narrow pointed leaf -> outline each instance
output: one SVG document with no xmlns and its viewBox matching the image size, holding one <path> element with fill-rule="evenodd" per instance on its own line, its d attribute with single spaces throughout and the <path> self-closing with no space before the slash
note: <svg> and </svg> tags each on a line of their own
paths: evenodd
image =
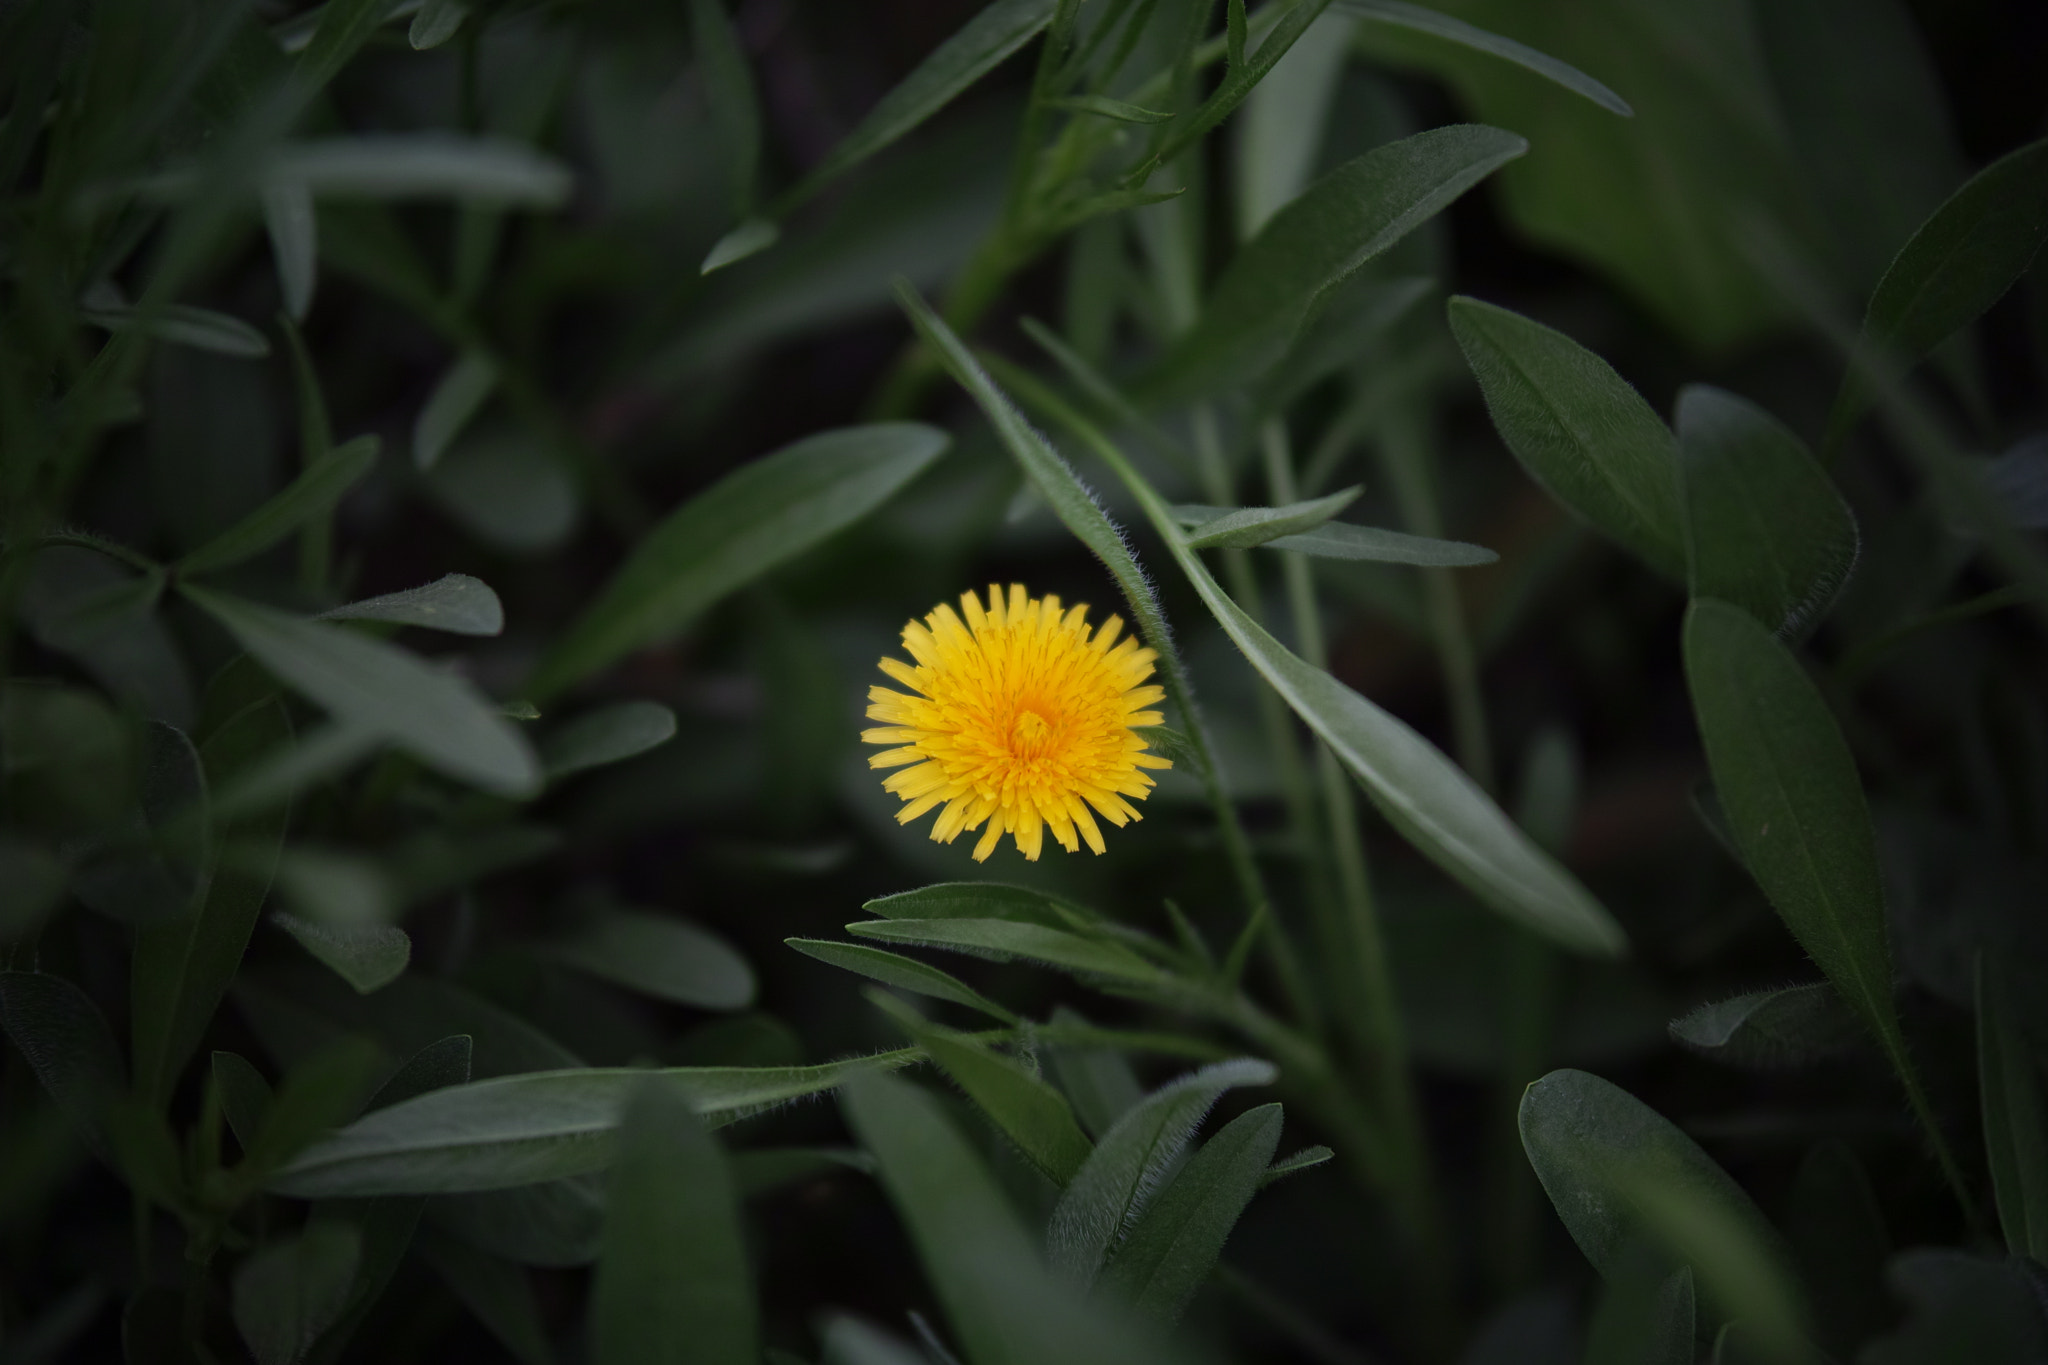
<svg viewBox="0 0 2048 1365">
<path fill-rule="evenodd" d="M 61 977 L 40 973 L 0 971 L 0 1023 L 44 1088 L 81 1138 L 104 1158 L 110 1150 L 103 1131 L 103 1110 L 125 1087 L 125 1069 L 110 1029 L 97 1007 L 79 988 Z"/>
<path fill-rule="evenodd" d="M 193 915 L 180 920 L 138 927 L 131 965 L 131 1010 L 135 1089 L 146 1102 L 164 1105 L 237 970 L 272 881 L 289 814 L 288 805 L 280 802 L 238 820 L 222 819 L 221 837 L 233 840 L 238 856 L 218 861 L 208 881 L 205 898 Z M 209 783 L 216 789 L 292 740 L 290 721 L 282 702 L 274 696 L 255 702 L 225 722 L 207 738 L 200 755 Z"/>
<path fill-rule="evenodd" d="M 1683 635 L 1687 676 L 1714 784 L 1744 862 L 1796 939 L 1827 975 L 1843 999 L 1903 1069 L 1904 1048 L 1892 996 L 1892 967 L 1874 833 L 1855 761 L 1828 706 L 1795 658 L 1756 619 L 1728 603 L 1699 598 L 1688 611 Z"/>
<path fill-rule="evenodd" d="M 1104 1289 L 1151 1316 L 1174 1323 L 1217 1263 L 1229 1233 L 1257 1190 L 1265 1183 L 1282 1126 L 1281 1105 L 1269 1104 L 1252 1109 L 1217 1131 L 1147 1206 L 1101 1277 Z"/>
<path fill-rule="evenodd" d="M 314 518 L 327 514 L 374 466 L 380 446 L 377 436 L 367 435 L 349 441 L 319 457 L 293 484 L 250 513 L 247 517 L 180 561 L 179 572 L 188 575 L 203 575 L 239 564 L 274 546 Z"/>
<path fill-rule="evenodd" d="M 444 44 L 454 37 L 467 15 L 466 0 L 423 0 L 409 27 L 408 41 L 415 50 L 430 50 Z"/>
<path fill-rule="evenodd" d="M 1038 34 L 1052 20 L 1056 0 L 994 0 L 930 53 L 910 74 L 888 92 L 851 133 L 832 149 L 785 201 L 798 201 L 913 130 Z"/>
<path fill-rule="evenodd" d="M 1677 416 L 1692 594 L 1735 602 L 1780 636 L 1801 637 L 1822 617 L 1854 569 L 1861 543 L 1855 518 L 1833 482 L 1797 437 L 1762 409 L 1733 394 L 1705 385 L 1691 385 L 1680 393 Z"/>
<path fill-rule="evenodd" d="M 1713 1060 L 1755 1069 L 1786 1069 L 1839 1055 L 1854 1048 L 1865 1037 L 1859 1019 L 1844 1006 L 1833 985 L 1823 983 L 1750 993 L 1706 1004 L 1668 1025 L 1674 1041 Z"/>
<path fill-rule="evenodd" d="M 1172 113 L 1150 109 L 1101 95 L 1084 94 L 1058 98 L 1049 102 L 1050 107 L 1066 112 L 1106 118 L 1119 122 L 1146 125 L 1163 123 L 1172 120 Z"/>
<path fill-rule="evenodd" d="M 790 938 L 783 942 L 804 955 L 902 990 L 951 1002 L 979 1011 L 1005 1024 L 1016 1024 L 1017 1016 L 945 971 L 918 960 L 864 945 L 825 940 Z"/>
<path fill-rule="evenodd" d="M 1093 1285 L 1121 1241 L 1147 1207 L 1155 1189 L 1217 1099 L 1229 1088 L 1272 1084 L 1278 1073 L 1271 1064 L 1251 1058 L 1211 1065 L 1164 1086 L 1127 1113 L 1106 1133 L 1061 1197 L 1049 1221 L 1047 1237 L 1052 1264 L 1064 1277 L 1081 1286 Z M 1263 1172 L 1271 1148 L 1258 1164 Z"/>
<path fill-rule="evenodd" d="M 465 574 L 447 574 L 428 584 L 335 607 L 314 618 L 320 620 L 366 620 L 421 627 L 470 636 L 497 636 L 504 628 L 504 608 L 495 591 L 482 581 Z"/>
<path fill-rule="evenodd" d="M 1456 125 L 1425 132 L 1370 152 L 1325 175 L 1279 213 L 1237 254 L 1211 293 L 1196 324 L 1142 387 L 1153 401 L 1199 396 L 1216 388 L 1249 382 L 1279 358 L 1338 285 L 1499 167 L 1525 153 L 1529 144 L 1514 134 L 1478 125 Z"/>
<path fill-rule="evenodd" d="M 287 314 L 296 321 L 303 322 L 310 308 L 317 282 L 318 266 L 317 227 L 313 198 L 302 184 L 283 182 L 265 187 L 261 195 L 266 229 Z"/>
<path fill-rule="evenodd" d="M 239 1054 L 227 1051 L 215 1051 L 211 1058 L 211 1075 L 228 1128 L 245 1152 L 252 1148 L 274 1095 L 273 1088 L 254 1065 Z"/>
<path fill-rule="evenodd" d="M 961 1034 L 918 1020 L 906 1011 L 900 1018 L 915 1041 L 1026 1159 L 1057 1186 L 1067 1184 L 1088 1156 L 1092 1148 L 1063 1095 L 1018 1063 Z"/>
<path fill-rule="evenodd" d="M 1451 328 L 1481 388 L 1496 430 L 1528 474 L 1572 511 L 1675 582 L 1683 580 L 1686 561 L 1676 444 L 1669 430 L 1651 408 L 1604 360 L 1560 333 L 1500 307 L 1457 296 L 1447 306 Z"/>
<path fill-rule="evenodd" d="M 626 1099 L 610 1181 L 603 1250 L 592 1282 L 590 1316 L 592 1365 L 661 1365 L 685 1359 L 703 1365 L 757 1365 L 760 1327 L 733 1179 L 725 1153 L 695 1113 L 690 1092 L 673 1080 L 654 1072 L 634 1086 Z"/>
<path fill-rule="evenodd" d="M 754 1002 L 756 975 L 745 958 L 723 938 L 678 917 L 607 906 L 591 911 L 563 936 L 545 941 L 539 951 L 569 966 L 656 999 L 712 1010 L 739 1010 Z"/>
<path fill-rule="evenodd" d="M 1622 117 L 1633 117 L 1633 108 L 1610 88 L 1571 65 L 1528 46 L 1436 10 L 1398 0 L 1335 0 L 1334 11 L 1365 20 L 1421 32 L 1497 57 L 1534 72 Z"/>
<path fill-rule="evenodd" d="M 1005 920 L 964 918 L 952 919 L 868 921 L 847 925 L 847 931 L 857 936 L 890 942 L 949 949 L 998 961 L 1023 960 L 1088 977 L 1138 985 L 1165 984 L 1165 975 L 1149 961 L 1116 944 L 1038 925 Z"/>
<path fill-rule="evenodd" d="M 914 423 L 882 423 L 819 433 L 747 465 L 677 509 L 645 537 L 604 590 L 541 663 L 524 690 L 539 702 L 640 648 L 673 636 L 712 603 L 865 516 L 928 467 L 948 447 L 949 437 L 930 427 Z"/>
<path fill-rule="evenodd" d="M 1519 1124 L 1524 1150 L 1561 1220 L 1591 1264 L 1610 1280 L 1624 1271 L 1630 1256 L 1647 1244 L 1674 1251 L 1662 1238 L 1661 1208 L 1646 1211 L 1642 1203 L 1647 1190 L 1715 1209 L 1753 1245 L 1776 1248 L 1777 1235 L 1746 1193 L 1698 1145 L 1666 1119 L 1614 1085 L 1584 1072 L 1560 1069 L 1530 1085 L 1520 1105 Z"/>
<path fill-rule="evenodd" d="M 1408 564 L 1429 567 L 1468 567 L 1497 563 L 1499 555 L 1483 546 L 1327 520 L 1304 532 L 1284 534 L 1256 542 L 1264 548 L 1302 553 L 1321 558 Z M 1281 509 L 1231 509 L 1188 503 L 1171 509 L 1180 525 L 1205 532 L 1220 518 L 1251 512 L 1277 511 Z M 1191 536 L 1190 548 L 1210 548 L 1195 544 Z"/>
<path fill-rule="evenodd" d="M 664 744 L 676 731 L 675 713 L 667 707 L 648 701 L 628 701 L 579 715 L 545 737 L 541 745 L 541 756 L 551 782 L 591 768 L 624 761 Z"/>
<path fill-rule="evenodd" d="M 1891 364 L 1911 364 L 1985 312 L 2024 274 L 2048 237 L 2048 138 L 2010 152 L 1968 180 L 1919 228 L 1899 252 L 1874 290 L 1863 326 L 1863 345 Z M 1829 426 L 1828 449 L 1835 448 L 1868 399 L 1863 384 L 1853 367 L 1838 395 Z"/>
<path fill-rule="evenodd" d="M 368 994 L 388 985 L 403 973 L 411 958 L 411 940 L 404 930 L 392 925 L 333 923 L 318 921 L 279 911 L 272 914 L 271 921 L 293 937 L 307 952 L 327 966 L 360 993 Z"/>
<path fill-rule="evenodd" d="M 720 156 L 725 162 L 734 214 L 744 217 L 753 207 L 761 140 L 760 112 L 751 69 L 725 9 L 724 0 L 690 0 L 691 38 L 697 69 L 710 108 Z"/>
<path fill-rule="evenodd" d="M 474 351 L 463 354 L 438 381 L 415 421 L 412 437 L 412 452 L 415 466 L 422 471 L 432 470 L 496 388 L 499 374 L 495 360 L 486 353 Z"/>
<path fill-rule="evenodd" d="M 2010 1254 L 2041 1260 L 2048 1251 L 2048 1099 L 2044 1099 L 2042 1070 L 2027 1040 L 2014 1025 L 2007 986 L 1997 965 L 1980 960 L 1977 967 L 1977 1022 L 1979 1075 L 1983 1129 L 2000 1225 Z"/>
<path fill-rule="evenodd" d="M 1248 549 L 1280 538 L 1312 531 L 1324 525 L 1356 499 L 1362 490 L 1354 486 L 1323 497 L 1279 507 L 1251 507 L 1225 511 L 1216 517 L 1190 526 L 1186 538 L 1189 549 Z"/>
<path fill-rule="evenodd" d="M 1088 921 L 1098 917 L 1062 897 L 1033 888 L 991 882 L 946 882 L 865 901 L 861 908 L 891 919 L 934 919 L 967 918 L 1009 919 L 1057 928 L 1071 927 L 1076 916 Z"/>
<path fill-rule="evenodd" d="M 773 221 L 751 217 L 719 237 L 700 263 L 700 275 L 708 275 L 767 250 L 781 239 L 781 227 Z"/>
<path fill-rule="evenodd" d="M 270 1183 L 275 1191 L 303 1198 L 502 1189 L 601 1170 L 611 1159 L 618 1116 L 628 1089 L 649 1072 L 628 1067 L 526 1073 L 446 1088 L 367 1115 L 314 1144 Z M 663 1072 L 689 1091 L 699 1115 L 714 1126 L 833 1088 L 858 1071 L 904 1066 L 918 1059 L 914 1049 L 813 1066 L 746 1068 L 673 1068 Z"/>
<path fill-rule="evenodd" d="M 189 305 L 168 304 L 149 312 L 126 306 L 81 309 L 83 320 L 113 333 L 139 329 L 152 339 L 240 359 L 259 359 L 269 356 L 270 344 L 262 332 L 239 319 L 226 314 Z"/>
<path fill-rule="evenodd" d="M 304 620 L 187 584 L 182 591 L 228 629 L 242 647 L 271 672 L 342 719 L 371 728 L 448 775 L 503 795 L 527 795 L 540 784 L 539 764 L 524 738 L 469 684 L 389 644 L 319 622 Z"/>
<path fill-rule="evenodd" d="M 361 1251 L 360 1231 L 355 1227 L 335 1221 L 314 1221 L 296 1237 L 252 1252 L 234 1271 L 232 1305 L 237 1328 L 258 1365 L 298 1365 L 322 1333 L 343 1315 Z"/>
<path fill-rule="evenodd" d="M 1164 1346 L 1065 1289 L 1048 1274 L 1033 1242 L 990 1174 L 932 1096 L 894 1077 L 863 1075 L 848 1087 L 844 1105 L 851 1128 L 879 1165 L 882 1181 L 906 1228 L 968 1365 L 1161 1365 L 1178 1357 Z"/>
<path fill-rule="evenodd" d="M 575 187 L 573 173 L 565 163 L 526 144 L 498 137 L 430 131 L 410 133 L 365 134 L 293 142 L 282 148 L 266 173 L 268 181 L 298 183 L 317 198 L 350 197 L 381 199 L 434 198 L 547 208 L 563 205 Z"/>
</svg>

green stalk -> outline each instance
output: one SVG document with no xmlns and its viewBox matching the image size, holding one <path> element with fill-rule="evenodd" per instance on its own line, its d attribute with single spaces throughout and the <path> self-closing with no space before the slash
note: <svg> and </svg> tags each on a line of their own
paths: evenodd
<svg viewBox="0 0 2048 1365">
<path fill-rule="evenodd" d="M 1411 1219 L 1433 1239 L 1441 1236 L 1430 1161 L 1393 982 L 1371 888 L 1350 781 L 1326 746 L 1317 744 L 1315 758 L 1327 822 L 1327 841 L 1336 871 L 1341 917 L 1334 920 L 1326 949 L 1341 983 L 1356 982 L 1357 991 L 1333 990 L 1333 996 L 1351 1006 L 1341 1010 L 1373 1091 L 1386 1111 L 1399 1187 L 1417 1204 Z M 1311 568 L 1304 554 L 1282 551 L 1280 556 L 1300 653 L 1312 666 L 1328 669 L 1328 655 Z M 1273 504 L 1284 505 L 1301 500 L 1284 421 L 1270 418 L 1262 425 L 1261 444 Z"/>
</svg>

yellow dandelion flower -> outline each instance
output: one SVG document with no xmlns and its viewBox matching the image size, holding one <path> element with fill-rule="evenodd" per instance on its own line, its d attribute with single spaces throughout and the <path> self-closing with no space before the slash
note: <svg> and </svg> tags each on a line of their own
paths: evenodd
<svg viewBox="0 0 2048 1365">
<path fill-rule="evenodd" d="M 1046 829 L 1070 853 L 1083 841 L 1098 855 L 1105 846 L 1091 809 L 1119 827 L 1141 815 L 1125 798 L 1144 800 L 1154 782 L 1143 769 L 1171 767 L 1170 761 L 1150 753 L 1135 728 L 1160 724 L 1161 687 L 1145 684 L 1157 654 L 1131 638 L 1117 643 L 1124 623 L 1114 615 L 1090 635 L 1084 604 L 1063 611 L 1058 597 L 1030 598 L 1021 585 L 1012 584 L 1007 599 L 991 584 L 986 608 L 973 591 L 960 598 L 965 620 L 946 603 L 904 628 L 901 641 L 916 665 L 885 656 L 879 668 L 916 696 L 878 686 L 870 688 L 868 717 L 881 725 L 863 732 L 865 742 L 897 746 L 869 758 L 872 768 L 898 768 L 883 785 L 906 803 L 896 817 L 905 824 L 943 805 L 930 836 L 941 843 L 988 824 L 972 855 L 982 862 L 1008 831 L 1027 860 L 1039 859 Z"/>
</svg>

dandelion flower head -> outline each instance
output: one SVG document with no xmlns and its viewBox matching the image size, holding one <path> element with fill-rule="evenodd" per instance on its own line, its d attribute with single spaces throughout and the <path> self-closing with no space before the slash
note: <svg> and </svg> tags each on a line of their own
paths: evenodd
<svg viewBox="0 0 2048 1365">
<path fill-rule="evenodd" d="M 1065 850 L 1075 852 L 1083 841 L 1098 855 L 1105 849 L 1095 814 L 1118 826 L 1142 817 L 1126 798 L 1143 800 L 1154 782 L 1144 769 L 1167 769 L 1171 762 L 1149 752 L 1136 728 L 1161 724 L 1162 688 L 1146 684 L 1157 654 L 1134 639 L 1117 640 L 1124 623 L 1114 615 L 1090 633 L 1086 604 L 1063 609 L 1057 596 L 1033 598 L 1014 583 L 1006 596 L 991 584 L 986 607 L 973 591 L 962 595 L 960 613 L 945 603 L 903 629 L 901 642 L 915 664 L 885 656 L 879 668 L 909 693 L 872 686 L 867 716 L 880 724 L 861 735 L 867 743 L 896 746 L 869 758 L 871 768 L 896 768 L 883 785 L 906 803 L 896 817 L 906 824 L 941 806 L 930 837 L 942 843 L 987 825 L 972 854 L 984 861 L 1007 831 L 1027 860 L 1038 860 L 1047 829 Z"/>
</svg>

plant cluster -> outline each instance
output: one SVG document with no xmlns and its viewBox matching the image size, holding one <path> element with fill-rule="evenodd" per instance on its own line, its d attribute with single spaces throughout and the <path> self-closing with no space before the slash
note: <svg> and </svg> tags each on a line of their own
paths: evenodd
<svg viewBox="0 0 2048 1365">
<path fill-rule="evenodd" d="M 1934 1365 L 2048 1361 L 2047 939 L 2048 289 L 2028 271 L 2048 232 L 2048 145 L 1998 89 L 1963 99 L 2002 140 L 1969 172 L 1928 50 L 1903 0 L 1265 0 L 999 0 L 972 7 L 501 0 L 10 0 L 0 15 L 0 894 L 0 1361 L 397 1362 L 446 1356 L 746 1365 L 1161 1365 L 1222 1360 Z"/>
</svg>

